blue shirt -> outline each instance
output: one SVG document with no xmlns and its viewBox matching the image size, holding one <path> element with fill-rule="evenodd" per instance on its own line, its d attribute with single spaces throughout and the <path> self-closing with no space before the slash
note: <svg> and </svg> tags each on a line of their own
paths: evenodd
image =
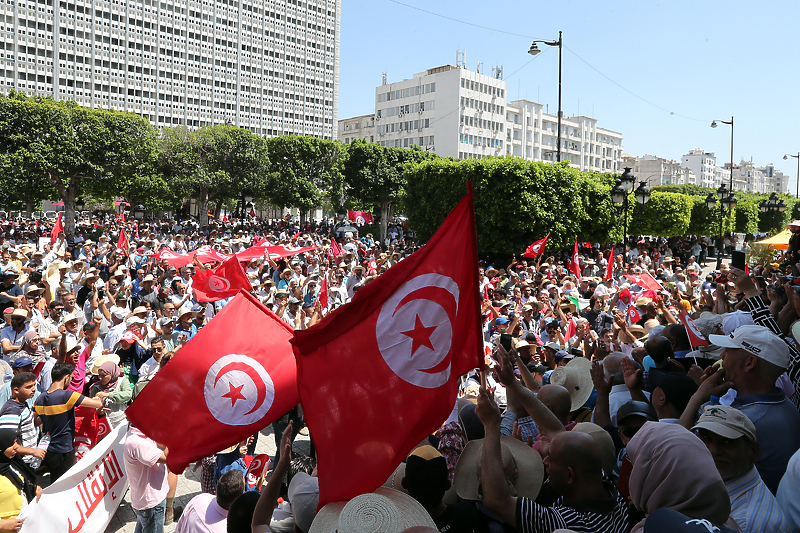
<svg viewBox="0 0 800 533">
<path fill-rule="evenodd" d="M 777 393 L 771 394 L 757 394 L 737 397 L 731 406 L 743 412 L 753 423 L 756 429 L 756 435 L 762 451 L 755 465 L 763 481 L 773 494 L 777 492 L 778 486 L 792 456 L 800 447 L 800 413 L 791 401 L 787 399 L 782 390 Z"/>
<path fill-rule="evenodd" d="M 746 475 L 724 482 L 731 501 L 731 516 L 745 533 L 780 533 L 789 531 L 784 515 L 775 498 L 761 479 L 755 466 Z"/>
</svg>

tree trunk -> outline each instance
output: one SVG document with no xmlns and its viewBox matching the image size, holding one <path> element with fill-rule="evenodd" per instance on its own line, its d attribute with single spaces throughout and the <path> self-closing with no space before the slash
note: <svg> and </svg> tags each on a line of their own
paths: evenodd
<svg viewBox="0 0 800 533">
<path fill-rule="evenodd" d="M 381 246 L 385 246 L 386 242 L 388 229 L 389 208 L 392 203 L 388 200 L 382 200 L 381 203 L 381 210 L 380 233 L 380 242 Z"/>
<path fill-rule="evenodd" d="M 64 202 L 64 215 L 63 217 L 64 233 L 67 242 L 74 241 L 76 224 L 75 219 L 75 205 L 76 191 L 73 187 L 69 187 L 66 192 L 68 193 L 62 198 Z"/>
<path fill-rule="evenodd" d="M 26 199 L 26 218 L 29 219 L 32 217 L 34 200 L 30 197 Z"/>
<path fill-rule="evenodd" d="M 198 221 L 201 227 L 208 225 L 208 201 L 209 199 L 207 191 L 203 190 L 198 196 L 197 201 L 198 217 Z"/>
<path fill-rule="evenodd" d="M 215 220 L 219 220 L 223 202 L 217 202 L 215 206 L 214 214 L 214 218 Z"/>
</svg>

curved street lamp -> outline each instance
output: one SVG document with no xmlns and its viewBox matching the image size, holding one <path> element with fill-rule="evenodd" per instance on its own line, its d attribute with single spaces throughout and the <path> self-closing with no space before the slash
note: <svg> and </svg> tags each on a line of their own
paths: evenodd
<svg viewBox="0 0 800 533">
<path fill-rule="evenodd" d="M 558 129 L 557 136 L 557 161 L 561 162 L 561 135 L 562 113 L 562 49 L 563 45 L 562 32 L 559 30 L 559 37 L 557 41 L 534 40 L 531 45 L 528 53 L 534 56 L 538 55 L 542 51 L 538 48 L 537 43 L 541 43 L 550 46 L 558 46 L 559 52 L 559 71 L 558 94 L 558 118 L 557 125 Z"/>
<path fill-rule="evenodd" d="M 623 173 L 615 185 L 610 192 L 611 198 L 618 208 L 618 214 L 624 214 L 623 254 L 625 254 L 625 248 L 627 241 L 627 220 L 629 192 L 633 190 L 633 186 L 636 179 L 630 167 L 626 167 Z M 640 184 L 634 193 L 637 203 L 642 206 L 648 202 L 650 198 L 650 191 L 645 181 L 640 181 Z"/>
<path fill-rule="evenodd" d="M 788 160 L 789 157 L 796 158 L 798 161 L 798 165 L 796 183 L 796 192 L 795 196 L 796 198 L 800 197 L 800 152 L 798 152 L 797 155 L 791 154 L 787 154 L 783 156 L 783 160 Z"/>
</svg>

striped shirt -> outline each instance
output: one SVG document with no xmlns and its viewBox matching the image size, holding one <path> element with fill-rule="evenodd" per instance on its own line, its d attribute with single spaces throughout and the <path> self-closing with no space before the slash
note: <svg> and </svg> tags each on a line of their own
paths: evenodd
<svg viewBox="0 0 800 533">
<path fill-rule="evenodd" d="M 745 533 L 788 533 L 789 529 L 782 511 L 775 498 L 764 483 L 758 473 L 754 466 L 747 474 L 724 483 L 731 500 L 731 516 Z"/>
<path fill-rule="evenodd" d="M 7 401 L 0 409 L 0 429 L 12 429 L 17 432 L 18 440 L 23 447 L 32 448 L 36 447 L 38 440 L 38 431 L 35 425 L 33 414 L 29 406 L 25 403 L 19 402 L 12 399 Z M 33 456 L 27 455 L 22 457 L 25 462 L 29 462 L 33 460 Z"/>
<path fill-rule="evenodd" d="M 626 533 L 628 529 L 628 507 L 612 483 L 605 481 L 604 486 L 611 495 L 609 499 L 597 500 L 566 501 L 562 496 L 551 507 L 544 507 L 527 498 L 521 497 L 517 499 L 517 522 L 520 533 L 550 533 L 558 529 L 568 529 L 578 533 Z"/>
</svg>

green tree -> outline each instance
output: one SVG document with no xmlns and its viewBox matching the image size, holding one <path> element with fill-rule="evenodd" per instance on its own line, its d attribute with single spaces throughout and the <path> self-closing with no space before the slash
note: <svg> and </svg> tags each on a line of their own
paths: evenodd
<svg viewBox="0 0 800 533">
<path fill-rule="evenodd" d="M 351 144 L 347 145 L 348 157 L 343 169 L 346 196 L 360 210 L 380 213 L 380 242 L 384 242 L 387 236 L 387 221 L 394 215 L 396 207 L 402 198 L 407 186 L 404 170 L 406 162 L 417 162 L 437 157 L 416 147 L 409 149 L 385 147 L 358 139 Z"/>
<path fill-rule="evenodd" d="M 160 141 L 158 161 L 163 175 L 178 198 L 190 197 L 196 199 L 200 226 L 207 226 L 209 201 L 217 204 L 238 196 L 243 191 L 259 191 L 263 189 L 269 161 L 266 141 L 248 130 L 227 125 L 214 125 L 191 131 L 184 127 L 163 129 Z"/>
<path fill-rule="evenodd" d="M 326 200 L 335 206 L 340 206 L 343 192 L 344 178 L 342 173 L 347 156 L 347 150 L 342 143 L 309 136 L 284 135 L 266 140 L 270 156 L 268 177 L 263 195 L 272 203 L 281 207 L 298 207 L 301 211 L 301 217 L 310 210 L 322 206 Z"/>
<path fill-rule="evenodd" d="M 80 195 L 86 194 L 102 197 L 117 189 L 117 179 L 142 165 L 146 158 L 148 138 L 153 132 L 146 120 L 136 114 L 106 110 L 97 110 L 79 107 L 75 102 L 57 102 L 49 98 L 29 98 L 13 91 L 7 96 L 0 96 L 0 166 L 7 175 L 12 168 L 21 171 L 30 179 L 44 179 L 54 190 L 54 195 L 61 198 L 65 205 L 64 230 L 68 238 L 74 237 L 75 219 L 75 200 Z"/>
<path fill-rule="evenodd" d="M 642 206 L 638 206 L 635 211 L 634 219 L 631 225 L 631 233 L 643 235 L 670 236 L 682 236 L 688 234 L 694 204 L 691 197 L 684 194 L 656 191 L 652 191 L 649 201 Z"/>
</svg>

